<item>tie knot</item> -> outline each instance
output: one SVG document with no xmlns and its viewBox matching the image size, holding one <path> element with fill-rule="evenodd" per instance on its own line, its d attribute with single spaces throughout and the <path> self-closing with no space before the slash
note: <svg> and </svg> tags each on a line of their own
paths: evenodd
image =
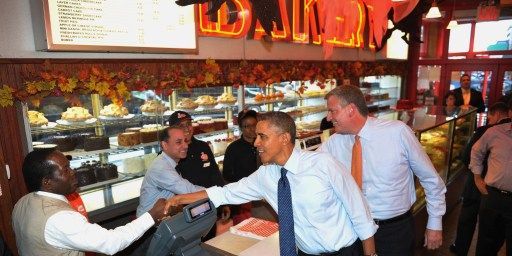
<svg viewBox="0 0 512 256">
<path fill-rule="evenodd" d="M 286 174 L 288 170 L 283 167 L 282 169 L 281 167 L 281 176 L 282 178 L 287 176 L 286 175 Z"/>
</svg>

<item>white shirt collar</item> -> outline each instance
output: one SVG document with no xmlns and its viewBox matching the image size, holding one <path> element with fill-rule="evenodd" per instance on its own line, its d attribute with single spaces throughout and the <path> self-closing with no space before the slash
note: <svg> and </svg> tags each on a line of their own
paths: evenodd
<svg viewBox="0 0 512 256">
<path fill-rule="evenodd" d="M 368 140 L 370 139 L 369 126 L 371 125 L 370 123 L 370 119 L 373 117 L 367 117 L 365 123 L 357 135 L 358 135 L 362 138 Z"/>
<path fill-rule="evenodd" d="M 63 201 L 67 203 L 69 203 L 69 202 L 65 196 L 53 193 L 42 191 L 38 191 L 35 193 L 42 196 L 46 196 L 49 197 Z"/>
<path fill-rule="evenodd" d="M 283 167 L 287 170 L 295 174 L 297 174 L 299 171 L 299 162 L 300 154 L 300 150 L 296 148 L 294 148 L 289 158 Z"/>
</svg>

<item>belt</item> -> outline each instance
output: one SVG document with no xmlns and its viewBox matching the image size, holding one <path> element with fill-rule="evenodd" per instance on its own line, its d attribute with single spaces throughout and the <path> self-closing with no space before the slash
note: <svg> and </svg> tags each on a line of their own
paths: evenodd
<svg viewBox="0 0 512 256">
<path fill-rule="evenodd" d="M 512 192 L 510 191 L 502 190 L 491 186 L 487 186 L 487 189 L 495 192 L 499 192 L 500 194 L 508 196 L 512 196 Z"/>
<path fill-rule="evenodd" d="M 374 219 L 375 223 L 378 225 L 390 224 L 393 223 L 404 220 L 412 216 L 412 214 L 410 210 L 409 210 L 403 214 L 387 219 L 383 220 Z"/>
</svg>

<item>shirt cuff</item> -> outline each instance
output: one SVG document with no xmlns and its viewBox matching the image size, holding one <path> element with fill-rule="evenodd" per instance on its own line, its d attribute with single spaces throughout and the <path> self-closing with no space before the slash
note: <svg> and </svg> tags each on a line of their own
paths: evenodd
<svg viewBox="0 0 512 256">
<path fill-rule="evenodd" d="M 481 175 L 483 170 L 483 167 L 477 166 L 470 166 L 471 171 L 475 174 L 477 175 Z"/>
<path fill-rule="evenodd" d="M 375 235 L 376 232 L 379 226 L 377 225 L 372 221 L 373 222 L 366 227 L 358 230 L 355 230 L 357 235 L 360 240 L 365 240 Z"/>
<path fill-rule="evenodd" d="M 149 213 L 150 212 L 146 212 L 136 219 L 137 222 L 140 222 L 141 226 L 148 229 L 154 225 L 155 223 L 154 219 L 153 218 Z"/>
<path fill-rule="evenodd" d="M 431 217 L 429 216 L 427 225 L 427 229 L 434 230 L 442 230 L 442 216 L 440 217 Z"/>
<path fill-rule="evenodd" d="M 215 186 L 205 189 L 209 199 L 211 200 L 215 207 L 219 207 L 220 205 L 224 204 L 222 198 L 223 193 L 222 191 L 222 187 Z"/>
</svg>

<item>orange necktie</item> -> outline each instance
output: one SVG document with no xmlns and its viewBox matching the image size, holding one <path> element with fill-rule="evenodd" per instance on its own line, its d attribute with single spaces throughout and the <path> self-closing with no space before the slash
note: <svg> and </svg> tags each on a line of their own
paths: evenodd
<svg viewBox="0 0 512 256">
<path fill-rule="evenodd" d="M 357 184 L 358 184 L 359 188 L 362 188 L 362 150 L 360 140 L 360 138 L 357 134 L 355 137 L 355 141 L 353 145 L 352 153 L 351 172 L 352 175 Z"/>
</svg>

